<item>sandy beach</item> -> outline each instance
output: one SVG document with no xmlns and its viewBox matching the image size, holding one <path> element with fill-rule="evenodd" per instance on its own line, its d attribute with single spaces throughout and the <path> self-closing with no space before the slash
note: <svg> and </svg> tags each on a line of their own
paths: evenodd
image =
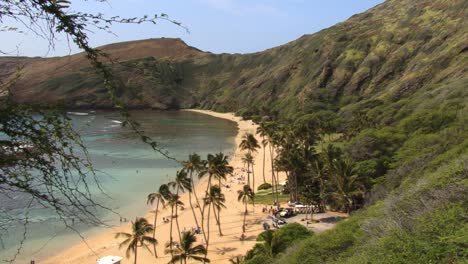
<svg viewBox="0 0 468 264">
<path fill-rule="evenodd" d="M 266 217 L 266 213 L 262 213 L 262 205 L 256 205 L 255 211 L 250 204 L 247 219 L 246 240 L 240 242 L 240 236 L 242 232 L 244 205 L 237 201 L 237 190 L 242 189 L 243 184 L 235 180 L 231 182 L 229 177 L 227 183 L 231 187 L 223 189 L 226 200 L 226 208 L 221 211 L 221 225 L 223 236 L 219 236 L 218 229 L 213 215 L 210 226 L 210 241 L 208 257 L 212 263 L 228 263 L 230 258 L 244 254 L 256 244 L 256 237 L 262 230 L 262 220 Z M 66 263 L 96 263 L 97 258 L 109 255 L 115 255 L 124 257 L 123 263 L 132 263 L 133 259 L 125 259 L 125 248 L 119 249 L 119 244 L 123 239 L 114 238 L 116 232 L 131 232 L 130 223 L 125 223 L 118 227 L 107 230 L 102 233 L 68 249 L 58 254 L 40 262 L 49 264 Z M 169 263 L 170 255 L 164 254 L 164 244 L 169 241 L 169 234 L 170 230 L 169 223 L 163 223 L 163 217 L 170 217 L 170 208 L 159 210 L 156 232 L 158 258 L 153 255 L 143 248 L 139 248 L 138 255 L 138 263 L 144 264 L 149 263 Z M 238 133 L 235 139 L 236 147 L 240 143 L 245 133 L 255 133 L 257 126 L 251 121 L 245 121 L 231 113 L 220 113 L 203 110 L 184 110 L 197 112 L 231 120 L 238 124 Z M 180 200 L 185 204 L 185 211 L 179 211 L 179 224 L 181 230 L 189 230 L 196 226 L 189 204 L 188 193 L 183 193 Z M 255 163 L 254 167 L 255 177 L 255 190 L 258 185 L 263 183 L 262 171 L 263 157 L 261 148 L 258 153 L 254 153 Z M 237 148 L 230 160 L 230 165 L 234 167 L 234 172 L 241 175 L 243 164 L 241 159 L 244 153 Z M 197 193 L 200 199 L 206 188 L 206 179 L 202 179 L 196 186 Z M 268 182 L 271 182 L 271 169 L 267 165 L 265 173 Z M 151 224 L 154 220 L 154 211 L 147 213 L 146 217 Z M 174 223 L 173 234 L 174 239 L 178 240 L 177 230 Z M 199 234 L 197 238 L 197 244 L 203 242 L 203 235 Z M 271 164 L 267 155 L 266 164 Z M 260 143 L 261 139 L 257 137 Z"/>
</svg>

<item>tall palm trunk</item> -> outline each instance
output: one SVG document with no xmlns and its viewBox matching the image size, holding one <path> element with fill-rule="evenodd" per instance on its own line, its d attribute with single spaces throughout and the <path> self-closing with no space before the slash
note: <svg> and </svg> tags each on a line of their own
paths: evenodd
<svg viewBox="0 0 468 264">
<path fill-rule="evenodd" d="M 295 175 L 295 194 L 296 198 L 295 196 L 295 201 L 298 201 L 299 200 L 298 189 L 298 178 L 296 173 Z"/>
<path fill-rule="evenodd" d="M 207 223 L 207 228 L 206 245 L 206 249 L 205 258 L 207 258 L 209 244 L 210 232 L 210 217 L 211 207 L 211 203 L 209 203 Z"/>
<path fill-rule="evenodd" d="M 223 236 L 223 235 L 221 231 L 220 215 L 221 213 L 219 209 L 218 210 L 218 214 L 216 217 L 216 207 L 213 207 L 213 211 L 215 215 L 215 219 L 216 219 L 219 231 L 219 235 L 222 236 Z M 218 180 L 220 191 L 221 193 L 222 191 L 221 178 L 218 179 Z"/>
<path fill-rule="evenodd" d="M 201 210 L 201 217 L 202 215 L 201 221 L 201 225 L 202 231 L 205 241 L 207 241 L 207 235 L 205 231 L 206 230 L 204 224 L 204 215 L 206 206 L 205 204 Z M 207 191 L 206 189 L 205 195 L 209 193 L 208 192 L 211 187 L 211 175 L 209 175 L 207 186 Z"/>
<path fill-rule="evenodd" d="M 254 195 L 255 193 L 255 178 L 254 169 L 254 165 L 253 163 L 251 164 L 252 168 L 252 182 L 253 180 L 252 187 L 252 191 Z M 252 200 L 253 204 L 253 212 L 255 212 L 255 203 L 254 199 Z"/>
<path fill-rule="evenodd" d="M 247 163 L 247 171 L 248 177 L 247 182 L 248 180 L 247 184 L 250 186 L 251 186 L 250 181 L 250 163 Z"/>
<path fill-rule="evenodd" d="M 218 183 L 221 193 L 222 191 L 221 178 L 218 178 Z"/>
<path fill-rule="evenodd" d="M 191 186 L 191 191 L 189 193 L 189 201 L 190 205 L 194 218 L 197 228 L 199 227 L 198 219 L 197 219 L 195 211 L 192 203 L 192 199 L 191 196 L 192 192 L 193 192 L 197 201 L 198 206 L 199 206 L 198 201 L 195 190 L 195 188 L 192 175 L 192 171 L 190 172 Z"/>
<path fill-rule="evenodd" d="M 289 196 L 290 201 L 294 201 L 294 196 L 293 185 L 293 181 L 289 178 L 292 178 L 292 175 L 291 177 L 289 171 L 285 170 L 286 178 L 288 179 L 287 182 L 289 186 L 290 189 Z"/>
<path fill-rule="evenodd" d="M 278 181 L 275 175 L 274 164 L 274 156 L 272 144 L 269 144 L 270 155 L 271 163 L 272 178 L 273 188 L 272 186 L 273 198 L 274 200 L 278 201 Z"/>
<path fill-rule="evenodd" d="M 205 219 L 204 215 L 206 206 L 205 204 L 201 210 L 202 216 L 201 223 L 203 230 L 204 228 L 204 217 Z M 205 195 L 209 193 L 208 192 L 211 187 L 211 176 L 210 174 L 208 179 L 207 186 L 205 193 Z"/>
<path fill-rule="evenodd" d="M 158 196 L 157 203 L 155 213 L 153 233 L 153 239 L 155 239 L 156 228 L 158 212 L 159 205 L 160 201 L 160 199 Z M 153 244 L 153 247 L 155 254 L 156 259 L 158 257 L 156 249 L 156 244 Z"/>
<path fill-rule="evenodd" d="M 196 201 L 200 212 L 201 220 L 201 227 L 203 235 L 206 241 L 206 236 L 204 227 L 203 223 L 204 219 L 204 210 L 201 206 L 198 198 L 197 195 L 194 184 L 192 176 L 191 178 L 192 188 L 195 198 Z M 200 224 L 199 226 L 197 222 L 197 227 L 200 227 Z"/>
<path fill-rule="evenodd" d="M 202 229 L 203 227 L 203 211 L 199 201 L 199 199 L 197 195 L 195 189 L 194 192 L 194 196 L 197 203 L 198 208 L 199 208 L 201 218 L 202 216 L 201 222 L 202 220 Z"/>
<path fill-rule="evenodd" d="M 265 172 L 265 167 L 266 151 L 266 147 L 265 149 L 266 145 L 265 144 L 261 144 L 263 145 L 263 168 L 262 172 L 263 176 L 263 183 L 266 183 Z"/>
<path fill-rule="evenodd" d="M 174 204 L 172 204 L 171 207 L 171 214 L 170 231 L 170 247 L 171 257 L 173 257 L 173 249 L 172 251 L 173 245 L 173 231 L 172 233 L 173 227 L 173 218 L 174 208 Z"/>
<path fill-rule="evenodd" d="M 218 227 L 220 237 L 221 236 L 223 236 L 221 228 L 220 217 L 220 211 L 218 208 L 218 212 L 216 215 L 216 207 L 213 207 L 213 211 Z"/>
<path fill-rule="evenodd" d="M 246 200 L 245 204 L 245 208 L 243 222 L 243 232 L 245 229 L 246 215 L 248 214 L 248 210 L 247 206 L 248 202 Z"/>
<path fill-rule="evenodd" d="M 134 259 L 134 264 L 137 264 L 137 255 L 138 243 L 139 242 L 135 243 L 135 249 L 134 252 L 135 250 Z"/>
<path fill-rule="evenodd" d="M 176 206 L 175 210 L 176 218 L 176 225 L 178 233 L 179 241 L 181 240 L 181 234 L 179 225 L 178 216 L 178 204 L 177 206 L 178 199 L 176 202 L 175 208 Z M 179 197 L 179 187 L 180 189 L 179 185 L 177 188 L 176 194 L 177 200 Z"/>
</svg>

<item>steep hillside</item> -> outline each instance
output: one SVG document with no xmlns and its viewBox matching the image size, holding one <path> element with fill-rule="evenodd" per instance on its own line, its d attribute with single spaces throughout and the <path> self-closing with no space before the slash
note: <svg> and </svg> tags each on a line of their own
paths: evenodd
<svg viewBox="0 0 468 264">
<path fill-rule="evenodd" d="M 465 77 L 467 44 L 466 1 L 428 1 L 390 0 L 362 14 L 356 15 L 344 22 L 315 34 L 306 36 L 285 45 L 261 52 L 247 55 L 213 54 L 205 53 L 185 45 L 182 41 L 173 39 L 148 40 L 114 44 L 102 47 L 116 62 L 114 68 L 119 73 L 122 84 L 121 95 L 127 98 L 131 107 L 171 106 L 212 108 L 221 111 L 237 111 L 255 105 L 258 109 L 265 108 L 281 111 L 283 115 L 290 115 L 300 110 L 308 112 L 329 103 L 336 107 L 338 103 L 347 104 L 365 99 L 393 100 L 408 96 L 423 89 L 428 90 L 448 80 L 454 81 Z M 92 74 L 82 53 L 68 57 L 38 60 L 26 65 L 23 76 L 15 93 L 17 100 L 22 101 L 45 100 L 49 101 L 66 100 L 72 106 L 108 107 L 107 96 L 101 86 L 99 77 Z"/>
</svg>

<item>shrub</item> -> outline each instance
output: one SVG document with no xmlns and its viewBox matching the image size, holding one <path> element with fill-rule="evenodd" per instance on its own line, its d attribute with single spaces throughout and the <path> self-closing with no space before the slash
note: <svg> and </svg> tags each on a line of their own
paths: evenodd
<svg viewBox="0 0 468 264">
<path fill-rule="evenodd" d="M 359 223 L 356 218 L 345 221 L 341 222 L 343 223 L 338 224 L 337 228 L 316 236 L 313 236 L 301 242 L 296 249 L 276 262 L 274 263 L 325 263 L 338 257 L 340 253 L 343 253 L 353 246 L 361 235 L 359 228 Z"/>
<path fill-rule="evenodd" d="M 259 241 L 262 243 L 257 243 L 252 250 L 247 253 L 245 263 L 253 264 L 254 263 L 269 263 L 273 262 L 273 258 L 278 256 L 280 253 L 285 252 L 288 247 L 290 247 L 298 242 L 311 237 L 312 232 L 302 225 L 295 223 L 291 223 L 293 224 L 288 224 L 279 229 L 275 230 L 268 230 L 262 233 L 257 237 L 257 241 Z"/>
<path fill-rule="evenodd" d="M 275 231 L 279 240 L 281 243 L 285 248 L 300 240 L 302 240 L 308 238 L 312 235 L 312 232 L 302 225 L 297 223 L 292 223 L 286 225 L 279 229 Z"/>
<path fill-rule="evenodd" d="M 258 186 L 257 190 L 266 190 L 272 188 L 272 185 L 269 183 L 265 183 L 261 184 L 260 186 Z"/>
</svg>

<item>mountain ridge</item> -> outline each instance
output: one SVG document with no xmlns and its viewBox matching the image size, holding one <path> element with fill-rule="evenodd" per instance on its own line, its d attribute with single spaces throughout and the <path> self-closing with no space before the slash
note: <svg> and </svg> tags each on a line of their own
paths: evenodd
<svg viewBox="0 0 468 264">
<path fill-rule="evenodd" d="M 464 50 L 467 33 L 463 29 L 466 4 L 462 1 L 450 1 L 451 8 L 440 11 L 446 1 L 441 0 L 433 2 L 425 0 L 417 2 L 389 0 L 363 13 L 355 15 L 345 21 L 316 33 L 303 36 L 286 44 L 259 52 L 247 54 L 215 54 L 201 51 L 187 45 L 181 39 L 150 39 L 104 45 L 101 49 L 122 63 L 134 68 L 148 67 L 139 71 L 125 69 L 119 66 L 114 67 L 122 80 L 123 97 L 131 108 L 148 107 L 162 108 L 195 107 L 209 108 L 221 111 L 236 111 L 248 108 L 246 102 L 257 103 L 261 106 L 282 109 L 287 100 L 302 105 L 297 109 L 291 109 L 290 113 L 304 109 L 303 104 L 318 92 L 336 104 L 344 94 L 369 99 L 379 93 L 381 97 L 396 96 L 419 88 L 432 81 L 424 71 L 441 73 L 439 63 L 425 55 L 429 51 L 439 57 L 443 65 L 448 64 L 457 59 L 456 53 Z M 23 78 L 18 83 L 14 96 L 19 101 L 28 102 L 40 95 L 41 100 L 53 102 L 62 100 L 72 107 L 113 107 L 106 99 L 107 94 L 96 88 L 99 84 L 96 76 L 88 76 L 84 59 L 77 59 L 80 53 L 54 61 L 42 61 L 40 65 L 31 64 L 25 67 Z M 62 83 L 63 79 L 77 79 L 80 84 L 71 89 L 66 81 Z M 138 91 L 124 88 L 125 84 L 143 87 Z M 444 14 L 443 19 L 433 19 L 437 13 Z M 152 71 L 148 76 L 142 77 L 137 73 Z M 444 74 L 456 74 L 457 67 L 451 67 L 452 71 Z M 418 69 L 418 73 L 411 73 L 409 68 Z M 441 49 L 443 45 L 451 49 L 447 52 Z M 31 68 L 42 69 L 37 72 Z"/>
</svg>

